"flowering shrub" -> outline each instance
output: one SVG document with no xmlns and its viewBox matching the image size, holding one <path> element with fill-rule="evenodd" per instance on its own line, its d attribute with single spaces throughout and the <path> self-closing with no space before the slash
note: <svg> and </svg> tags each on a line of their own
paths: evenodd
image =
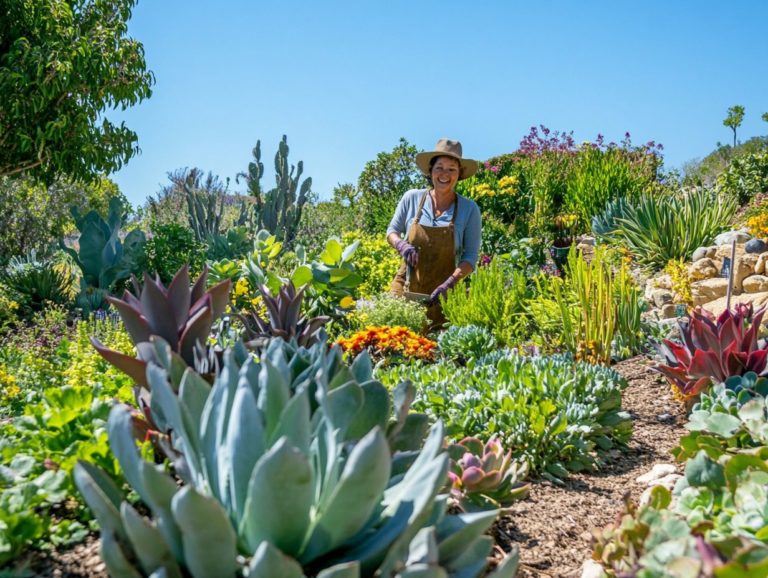
<svg viewBox="0 0 768 578">
<path fill-rule="evenodd" d="M 768 237 L 768 212 L 762 212 L 747 219 L 746 224 L 749 233 L 755 237 L 764 239 Z"/>
<path fill-rule="evenodd" d="M 388 290 L 400 264 L 400 259 L 397 253 L 389 244 L 383 235 L 377 236 L 363 233 L 359 231 L 344 233 L 342 239 L 345 246 L 359 240 L 360 244 L 356 252 L 355 263 L 357 271 L 364 280 L 357 288 L 357 294 L 363 298 L 368 298 Z"/>
<path fill-rule="evenodd" d="M 392 327 L 386 326 L 372 326 L 355 333 L 349 338 L 340 338 L 335 342 L 340 345 L 345 353 L 353 358 L 366 349 L 374 360 L 389 363 L 400 360 L 415 359 L 430 361 L 434 360 L 434 353 L 437 343 L 417 334 L 405 327 L 399 326 Z"/>
<path fill-rule="evenodd" d="M 529 201 L 515 165 L 493 165 L 486 163 L 475 176 L 460 182 L 456 189 L 459 193 L 475 201 L 484 215 L 491 216 L 508 226 L 512 237 L 526 236 L 528 232 L 528 207 Z"/>
</svg>

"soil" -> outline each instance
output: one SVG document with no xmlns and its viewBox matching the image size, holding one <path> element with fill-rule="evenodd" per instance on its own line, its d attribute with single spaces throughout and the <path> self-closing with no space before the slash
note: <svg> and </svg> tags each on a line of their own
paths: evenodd
<svg viewBox="0 0 768 578">
<path fill-rule="evenodd" d="M 625 493 L 637 500 L 646 487 L 635 481 L 637 477 L 647 472 L 657 463 L 674 463 L 669 452 L 684 434 L 685 412 L 681 404 L 673 399 L 668 385 L 650 369 L 651 361 L 638 357 L 613 365 L 615 369 L 625 376 L 629 384 L 623 395 L 623 407 L 632 416 L 634 427 L 633 436 L 627 448 L 615 451 L 611 460 L 599 472 L 573 475 L 560 486 L 544 481 L 534 482 L 529 497 L 512 505 L 509 512 L 499 520 L 493 531 L 499 555 L 517 545 L 522 553 L 518 578 L 578 578 L 581 574 L 583 562 L 591 557 L 591 529 L 601 527 L 613 521 L 621 510 Z M 107 578 L 105 567 L 100 558 L 97 538 L 92 536 L 83 543 L 68 551 L 34 552 L 22 563 L 28 573 L 17 575 L 62 578 Z"/>
</svg>

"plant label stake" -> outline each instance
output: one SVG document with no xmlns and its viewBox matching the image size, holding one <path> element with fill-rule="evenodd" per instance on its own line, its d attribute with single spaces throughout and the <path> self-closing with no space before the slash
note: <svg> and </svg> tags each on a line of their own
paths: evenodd
<svg viewBox="0 0 768 578">
<path fill-rule="evenodd" d="M 730 265 L 728 273 L 727 297 L 726 300 L 726 310 L 730 310 L 730 304 L 732 292 L 733 283 L 733 279 L 735 264 L 736 238 L 732 242 L 731 250 Z"/>
</svg>

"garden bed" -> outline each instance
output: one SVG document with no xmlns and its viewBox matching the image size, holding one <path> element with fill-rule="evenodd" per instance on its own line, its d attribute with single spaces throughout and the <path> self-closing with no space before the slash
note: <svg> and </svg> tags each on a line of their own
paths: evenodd
<svg viewBox="0 0 768 578">
<path fill-rule="evenodd" d="M 673 462 L 669 450 L 675 447 L 684 433 L 685 415 L 681 407 L 672 397 L 669 386 L 656 374 L 650 371 L 649 361 L 641 356 L 617 364 L 613 367 L 628 379 L 629 386 L 624 393 L 624 409 L 631 414 L 634 424 L 632 440 L 626 450 L 613 450 L 613 460 L 599 472 L 590 474 L 574 474 L 561 486 L 545 481 L 534 483 L 529 497 L 512 505 L 510 514 L 501 519 L 495 529 L 495 537 L 501 549 L 508 550 L 514 542 L 521 547 L 521 561 L 520 578 L 541 577 L 580 577 L 583 562 L 590 557 L 591 529 L 601 527 L 612 521 L 620 510 L 623 497 L 627 491 L 637 500 L 645 487 L 634 480 L 656 463 Z M 99 578 L 108 576 L 98 554 L 98 542 L 90 537 L 85 543 L 69 551 L 34 556 L 27 561 L 34 576 L 70 578 L 80 577 Z"/>
</svg>

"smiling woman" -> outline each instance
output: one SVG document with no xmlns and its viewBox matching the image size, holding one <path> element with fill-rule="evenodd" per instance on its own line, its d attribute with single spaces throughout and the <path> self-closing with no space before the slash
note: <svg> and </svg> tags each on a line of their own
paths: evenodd
<svg viewBox="0 0 768 578">
<path fill-rule="evenodd" d="M 478 165 L 474 160 L 462 158 L 461 142 L 441 138 L 433 151 L 418 153 L 416 163 L 429 180 L 432 187 L 425 189 L 414 189 L 407 192 L 400 201 L 387 230 L 387 240 L 404 259 L 390 289 L 394 294 L 421 299 L 428 305 L 428 314 L 434 328 L 446 322 L 438 299 L 475 269 L 478 257 L 481 235 L 481 218 L 479 208 L 475 202 L 455 193 L 456 182 L 471 176 L 477 171 Z"/>
</svg>

